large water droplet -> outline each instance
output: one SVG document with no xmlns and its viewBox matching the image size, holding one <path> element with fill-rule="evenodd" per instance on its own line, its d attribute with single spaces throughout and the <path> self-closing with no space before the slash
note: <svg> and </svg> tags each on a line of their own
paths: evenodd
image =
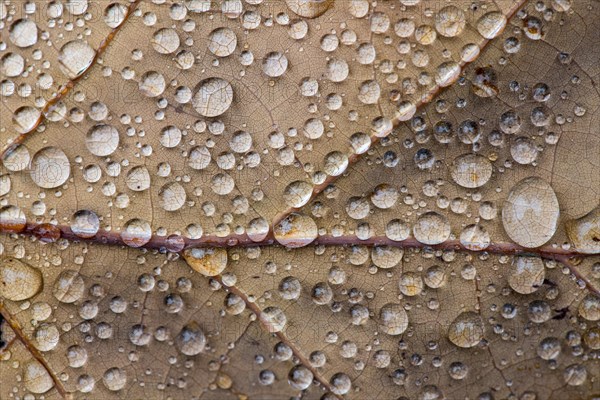
<svg viewBox="0 0 600 400">
<path fill-rule="evenodd" d="M 119 144 L 119 132 L 111 125 L 100 124 L 93 126 L 87 134 L 85 143 L 88 150 L 94 155 L 104 157 L 113 153 L 117 148 Z"/>
<path fill-rule="evenodd" d="M 93 211 L 87 210 L 79 210 L 73 215 L 71 225 L 70 227 L 73 233 L 79 237 L 84 238 L 90 238 L 95 236 L 98 231 L 100 226 L 100 222 L 98 217 Z"/>
<path fill-rule="evenodd" d="M 409 321 L 407 313 L 400 304 L 388 303 L 381 308 L 379 315 L 380 320 L 379 325 L 379 329 L 383 332 L 389 335 L 400 335 L 407 329 Z"/>
<path fill-rule="evenodd" d="M 420 216 L 413 227 L 413 233 L 415 238 L 421 243 L 429 245 L 433 245 L 442 243 L 450 237 L 451 229 L 450 225 L 446 217 L 434 212 L 428 212 Z"/>
<path fill-rule="evenodd" d="M 273 228 L 275 239 L 284 246 L 291 248 L 296 248 L 306 246 L 315 240 L 318 235 L 318 229 L 316 224 L 311 217 L 297 213 L 292 213 L 282 220 Z"/>
<path fill-rule="evenodd" d="M 43 285 L 43 278 L 40 271 L 25 263 L 17 259 L 11 258 L 0 259 L 0 297 L 13 301 L 20 301 L 28 299 L 36 295 L 41 289 Z"/>
<path fill-rule="evenodd" d="M 237 44 L 237 38 L 235 34 L 231 29 L 222 27 L 214 30 L 209 34 L 209 41 L 208 48 L 210 52 L 219 57 L 226 57 L 230 55 L 235 51 Z"/>
<path fill-rule="evenodd" d="M 12 43 L 17 47 L 24 48 L 32 46 L 36 44 L 38 39 L 38 28 L 36 24 L 33 20 L 29 19 L 19 19 L 12 24 L 9 31 L 9 38 Z"/>
<path fill-rule="evenodd" d="M 571 242 L 579 252 L 587 254 L 600 254 L 600 205 L 587 214 L 577 219 L 566 222 L 566 232 Z"/>
<path fill-rule="evenodd" d="M 92 63 L 96 54 L 95 50 L 85 42 L 81 40 L 74 40 L 63 45 L 60 51 L 58 59 L 60 63 L 59 65 L 62 72 L 67 76 L 72 79 L 77 77 L 87 70 Z"/>
<path fill-rule="evenodd" d="M 308 18 L 313 18 L 317 17 L 326 12 L 329 8 L 334 2 L 334 0 L 286 0 L 286 4 L 290 9 L 292 11 L 300 16 Z"/>
<path fill-rule="evenodd" d="M 545 275 L 545 269 L 543 260 L 539 257 L 533 256 L 517 256 L 514 260 L 510 275 L 508 277 L 508 283 L 512 289 L 521 294 L 529 294 L 534 292 L 540 288 L 544 281 Z"/>
<path fill-rule="evenodd" d="M 50 390 L 54 385 L 53 379 L 48 372 L 45 367 L 36 360 L 31 360 L 24 365 L 23 382 L 27 390 L 36 394 L 43 394 Z"/>
<path fill-rule="evenodd" d="M 209 78 L 200 82 L 198 89 L 192 100 L 192 104 L 196 111 L 202 115 L 208 117 L 213 117 L 218 116 L 226 112 L 230 107 L 233 100 L 233 89 L 230 83 L 220 78 Z"/>
<path fill-rule="evenodd" d="M 135 218 L 130 220 L 126 222 L 120 235 L 123 242 L 127 245 L 131 247 L 140 247 L 144 245 L 150 241 L 152 237 L 152 230 L 150 225 L 147 221 L 140 219 Z"/>
<path fill-rule="evenodd" d="M 228 259 L 227 251 L 222 248 L 191 248 L 184 251 L 183 256 L 190 267 L 196 271 L 206 276 L 215 276 L 220 274 L 226 268 Z"/>
<path fill-rule="evenodd" d="M 464 12 L 455 6 L 446 6 L 437 13 L 435 19 L 435 25 L 436 29 L 442 36 L 449 37 L 454 37 L 459 35 L 463 30 L 466 24 L 466 18 Z"/>
<path fill-rule="evenodd" d="M 522 246 L 531 248 L 538 247 L 549 241 L 556 231 L 560 209 L 557 198 L 551 186 L 545 181 L 537 177 L 530 177 L 522 180 L 512 188 L 502 210 L 502 220 L 505 231 L 511 239 Z"/>
<path fill-rule="evenodd" d="M 454 181 L 459 185 L 466 188 L 476 188 L 485 185 L 489 180 L 491 178 L 493 169 L 491 164 L 487 158 L 477 154 L 466 154 L 455 158 L 451 167 L 451 174 Z"/>
<path fill-rule="evenodd" d="M 275 307 L 266 307 L 260 314 L 260 319 L 270 332 L 273 333 L 279 332 L 283 330 L 287 322 L 287 318 L 283 311 L 279 308 Z"/>
<path fill-rule="evenodd" d="M 507 21 L 506 17 L 500 12 L 494 11 L 487 13 L 480 18 L 477 23 L 477 29 L 480 34 L 486 39 L 492 39 L 499 35 L 503 30 L 506 25 Z"/>
<path fill-rule="evenodd" d="M 468 348 L 476 346 L 483 339 L 484 333 L 484 323 L 481 317 L 476 312 L 463 312 L 451 323 L 448 332 L 448 339 L 457 346 L 463 348 Z"/>
<path fill-rule="evenodd" d="M 32 179 L 39 187 L 48 189 L 58 187 L 64 184 L 68 179 L 70 175 L 70 163 L 65 153 L 60 149 L 56 147 L 47 147 L 38 151 L 34 156 L 32 160 L 32 165 L 30 173 Z"/>
</svg>

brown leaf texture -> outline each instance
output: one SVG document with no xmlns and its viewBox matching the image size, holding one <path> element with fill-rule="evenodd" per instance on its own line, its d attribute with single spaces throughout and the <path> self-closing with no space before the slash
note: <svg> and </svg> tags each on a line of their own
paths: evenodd
<svg viewBox="0 0 600 400">
<path fill-rule="evenodd" d="M 0 2 L 0 316 L 0 399 L 181 399 L 592 399 L 600 396 L 600 112 L 600 4 L 597 0 L 575 1 L 285 0 L 9 1 Z"/>
</svg>

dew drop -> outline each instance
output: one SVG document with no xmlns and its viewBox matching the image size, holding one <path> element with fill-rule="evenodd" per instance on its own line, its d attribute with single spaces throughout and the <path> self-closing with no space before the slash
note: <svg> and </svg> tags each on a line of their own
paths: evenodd
<svg viewBox="0 0 600 400">
<path fill-rule="evenodd" d="M 428 212 L 420 216 L 413 227 L 413 233 L 415 238 L 421 243 L 429 245 L 436 245 L 445 242 L 450 237 L 451 229 L 450 225 L 446 217 L 434 212 Z"/>
<path fill-rule="evenodd" d="M 265 57 L 262 64 L 263 72 L 268 76 L 273 78 L 282 76 L 286 71 L 288 67 L 288 59 L 283 53 L 279 52 L 269 52 Z"/>
<path fill-rule="evenodd" d="M 112 125 L 99 124 L 91 128 L 87 134 L 85 143 L 88 150 L 94 155 L 104 157 L 112 154 L 117 148 L 119 144 L 119 132 Z"/>
<path fill-rule="evenodd" d="M 127 246 L 137 248 L 135 247 L 140 247 L 146 244 L 151 240 L 152 236 L 152 230 L 150 224 L 146 221 L 138 218 L 134 218 L 126 222 L 120 235 L 122 240 Z"/>
<path fill-rule="evenodd" d="M 545 276 L 545 269 L 543 261 L 540 257 L 532 256 L 517 256 L 514 260 L 508 280 L 510 287 L 518 293 L 523 294 L 529 294 L 538 290 L 543 284 Z"/>
<path fill-rule="evenodd" d="M 459 239 L 462 246 L 469 250 L 474 251 L 481 251 L 485 249 L 489 246 L 491 241 L 489 233 L 481 225 L 476 224 L 466 226 L 461 232 Z"/>
<path fill-rule="evenodd" d="M 334 2 L 334 0 L 285 0 L 286 3 L 290 10 L 296 14 L 302 17 L 309 18 L 315 18 L 325 13 Z"/>
<path fill-rule="evenodd" d="M 13 301 L 20 301 L 28 299 L 39 293 L 43 285 L 43 278 L 41 272 L 37 269 L 17 259 L 11 258 L 5 258 L 0 263 L 0 297 Z"/>
<path fill-rule="evenodd" d="M 227 251 L 222 248 L 191 248 L 184 251 L 183 256 L 190 267 L 194 270 L 206 276 L 215 276 L 223 272 L 227 265 L 228 259 Z"/>
<path fill-rule="evenodd" d="M 27 222 L 25 214 L 18 206 L 8 205 L 0 208 L 0 226 L 3 232 L 10 233 L 18 233 L 23 231 L 27 226 Z"/>
<path fill-rule="evenodd" d="M 373 264 L 380 268 L 387 269 L 392 268 L 398 265 L 402 259 L 404 253 L 403 249 L 395 247 L 382 245 L 384 246 L 376 246 L 372 249 L 371 253 L 371 257 Z"/>
<path fill-rule="evenodd" d="M 62 150 L 56 147 L 47 147 L 38 151 L 33 157 L 30 175 L 35 184 L 42 188 L 50 189 L 58 187 L 64 184 L 68 179 L 70 175 L 70 164 L 68 158 Z"/>
<path fill-rule="evenodd" d="M 493 167 L 488 159 L 478 154 L 466 154 L 455 158 L 451 167 L 451 175 L 454 181 L 459 185 L 466 188 L 476 188 L 485 185 L 490 179 L 492 175 Z"/>
<path fill-rule="evenodd" d="M 407 313 L 400 304 L 393 303 L 389 303 L 381 307 L 379 315 L 379 329 L 386 334 L 394 336 L 402 334 L 407 329 L 409 321 Z"/>
<path fill-rule="evenodd" d="M 121 390 L 126 386 L 127 382 L 127 376 L 125 371 L 118 367 L 114 367 L 105 371 L 102 378 L 103 383 L 108 390 L 113 391 L 117 391 Z"/>
<path fill-rule="evenodd" d="M 283 311 L 279 308 L 275 307 L 266 307 L 260 314 L 260 319 L 267 328 L 270 333 L 274 333 L 279 332 L 283 330 L 287 322 L 287 318 Z"/>
<path fill-rule="evenodd" d="M 587 214 L 577 219 L 571 220 L 566 223 L 566 232 L 571 242 L 579 252 L 587 254 L 600 254 L 600 205 Z"/>
<path fill-rule="evenodd" d="M 209 42 L 208 47 L 209 51 L 218 57 L 226 57 L 230 55 L 235 51 L 237 44 L 237 38 L 235 34 L 231 29 L 222 27 L 214 30 L 209 34 Z"/>
<path fill-rule="evenodd" d="M 313 242 L 318 237 L 318 229 L 316 224 L 312 218 L 306 215 L 297 213 L 292 213 L 286 217 L 276 225 L 274 226 L 273 230 L 275 238 L 280 244 L 289 248 L 294 248 L 303 247 Z"/>
<path fill-rule="evenodd" d="M 435 26 L 438 33 L 446 37 L 456 37 L 464 30 L 466 23 L 466 18 L 464 12 L 455 6 L 447 6 L 438 11 L 435 18 Z"/>
<path fill-rule="evenodd" d="M 501 12 L 493 11 L 485 14 L 478 20 L 477 25 L 477 29 L 481 36 L 488 40 L 497 37 L 504 29 L 508 20 L 506 18 Z"/>
<path fill-rule="evenodd" d="M 314 375 L 309 369 L 302 365 L 297 365 L 291 369 L 288 375 L 288 381 L 291 387 L 296 390 L 304 390 L 308 388 L 313 382 Z"/>
<path fill-rule="evenodd" d="M 62 72 L 68 77 L 72 79 L 75 79 L 86 71 L 92 63 L 96 55 L 96 53 L 90 45 L 81 40 L 74 40 L 63 45 L 59 53 L 59 66 Z"/>
<path fill-rule="evenodd" d="M 30 47 L 36 44 L 38 40 L 38 28 L 35 22 L 29 19 L 17 19 L 11 26 L 9 30 L 9 38 L 12 43 L 16 46 L 21 48 L 25 48 Z"/>
<path fill-rule="evenodd" d="M 192 99 L 192 105 L 197 112 L 203 116 L 208 117 L 216 117 L 226 112 L 231 106 L 233 99 L 233 89 L 230 83 L 223 79 L 219 78 L 208 78 L 201 81 L 198 86 L 198 89 Z"/>
<path fill-rule="evenodd" d="M 522 180 L 512 188 L 502 208 L 502 220 L 505 231 L 511 239 L 520 245 L 530 248 L 538 247 L 549 241 L 556 231 L 559 217 L 559 206 L 557 198 L 551 186 L 545 181 L 537 177 L 530 177 Z"/>
<path fill-rule="evenodd" d="M 483 339 L 484 333 L 484 323 L 481 317 L 476 312 L 462 312 L 457 318 L 452 321 L 448 330 L 448 339 L 457 346 L 463 348 L 470 348 L 476 346 Z"/>
<path fill-rule="evenodd" d="M 174 29 L 168 28 L 164 28 L 155 32 L 152 39 L 152 46 L 158 53 L 163 54 L 170 54 L 175 52 L 179 48 L 180 44 L 180 39 L 177 33 Z"/>
<path fill-rule="evenodd" d="M 24 371 L 23 376 L 23 382 L 26 389 L 31 392 L 37 394 L 42 394 L 47 392 L 55 385 L 52 378 L 44 366 L 34 359 L 26 363 L 23 367 Z"/>
<path fill-rule="evenodd" d="M 283 194 L 283 198 L 285 202 L 289 207 L 298 208 L 308 203 L 312 195 L 313 191 L 313 187 L 308 183 L 304 181 L 294 181 L 288 185 L 285 189 Z"/>
</svg>

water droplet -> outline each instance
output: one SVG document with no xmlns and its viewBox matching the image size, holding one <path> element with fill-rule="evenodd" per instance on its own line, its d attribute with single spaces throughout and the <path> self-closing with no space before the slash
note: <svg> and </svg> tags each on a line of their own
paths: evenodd
<svg viewBox="0 0 600 400">
<path fill-rule="evenodd" d="M 490 179 L 492 175 L 493 167 L 488 159 L 478 154 L 466 154 L 455 158 L 451 167 L 451 174 L 454 181 L 459 185 L 466 188 L 476 188 L 485 185 Z"/>
<path fill-rule="evenodd" d="M 279 332 L 283 330 L 287 322 L 287 318 L 283 311 L 279 308 L 275 307 L 267 307 L 262 311 L 260 315 L 260 319 L 267 328 L 270 333 L 274 333 Z"/>
<path fill-rule="evenodd" d="M 404 251 L 400 248 L 389 246 L 376 246 L 372 249 L 371 253 L 371 257 L 372 261 L 377 267 L 387 269 L 392 268 L 399 264 L 403 257 Z"/>
<path fill-rule="evenodd" d="M 9 38 L 12 43 L 16 46 L 22 48 L 26 48 L 32 46 L 36 44 L 38 40 L 38 28 L 36 24 L 33 20 L 29 19 L 18 19 L 10 26 L 9 33 Z"/>
<path fill-rule="evenodd" d="M 0 263 L 0 297 L 13 301 L 20 301 L 28 299 L 36 295 L 42 289 L 43 283 L 43 278 L 40 271 L 25 263 L 17 259 L 11 258 L 5 258 Z"/>
<path fill-rule="evenodd" d="M 126 179 L 126 183 L 128 188 L 132 190 L 137 192 L 146 190 L 150 188 L 151 180 L 149 172 L 146 167 L 142 166 L 137 166 L 130 169 L 128 173 Z"/>
<path fill-rule="evenodd" d="M 308 203 L 312 195 L 313 191 L 312 185 L 306 182 L 302 181 L 294 181 L 288 185 L 285 189 L 283 194 L 283 198 L 286 204 L 287 205 L 294 208 L 298 208 Z"/>
<path fill-rule="evenodd" d="M 400 304 L 389 303 L 381 307 L 379 315 L 380 322 L 379 323 L 379 329 L 383 332 L 389 335 L 393 335 L 393 336 L 402 334 L 407 329 L 409 321 L 407 313 Z"/>
<path fill-rule="evenodd" d="M 543 261 L 540 257 L 532 256 L 517 256 L 514 260 L 510 275 L 508 277 L 508 283 L 512 289 L 521 294 L 529 294 L 534 292 L 542 286 L 545 276 L 545 269 Z"/>
<path fill-rule="evenodd" d="M 295 300 L 299 298 L 301 293 L 302 287 L 300 282 L 297 278 L 292 276 L 288 276 L 280 281 L 278 288 L 279 293 L 283 299 L 290 300 Z"/>
<path fill-rule="evenodd" d="M 311 217 L 297 213 L 292 213 L 277 224 L 273 229 L 275 238 L 280 244 L 289 248 L 294 248 L 303 247 L 314 241 L 318 235 L 318 229 L 316 224 Z"/>
<path fill-rule="evenodd" d="M 228 259 L 227 251 L 222 248 L 191 248 L 184 251 L 183 256 L 190 267 L 205 276 L 215 276 L 223 272 L 227 265 Z"/>
<path fill-rule="evenodd" d="M 587 254 L 600 254 L 600 206 L 594 209 L 587 214 L 577 219 L 566 222 L 566 232 L 571 242 L 579 252 Z"/>
<path fill-rule="evenodd" d="M 539 357 L 545 360 L 551 360 L 556 359 L 559 355 L 561 351 L 561 343 L 559 339 L 554 337 L 547 337 L 542 340 L 539 344 L 537 349 L 537 353 Z"/>
<path fill-rule="evenodd" d="M 587 378 L 587 370 L 585 366 L 580 364 L 572 364 L 565 369 L 563 375 L 564 381 L 570 386 L 579 386 L 584 384 Z"/>
<path fill-rule="evenodd" d="M 156 97 L 161 95 L 164 91 L 166 87 L 166 82 L 164 77 L 162 74 L 155 71 L 148 71 L 141 76 L 138 86 L 140 91 L 147 97 Z"/>
<path fill-rule="evenodd" d="M 500 12 L 493 11 L 483 15 L 477 22 L 477 29 L 480 34 L 486 39 L 492 39 L 498 36 L 503 30 L 506 25 L 507 21 L 506 17 Z"/>
<path fill-rule="evenodd" d="M 341 395 L 347 394 L 351 389 L 351 380 L 349 376 L 343 373 L 335 373 L 330 379 L 331 389 L 334 394 Z"/>
<path fill-rule="evenodd" d="M 392 207 L 396 204 L 398 197 L 398 190 L 394 187 L 388 184 L 383 183 L 375 187 L 372 194 L 370 198 L 372 203 L 377 207 L 381 209 L 387 209 Z"/>
<path fill-rule="evenodd" d="M 47 147 L 38 151 L 33 157 L 30 175 L 35 184 L 42 188 L 50 189 L 58 187 L 64 184 L 68 179 L 70 175 L 70 163 L 65 153 L 60 149 L 56 147 Z"/>
<path fill-rule="evenodd" d="M 209 51 L 218 57 L 226 57 L 230 55 L 235 51 L 237 44 L 237 38 L 235 34 L 231 29 L 222 27 L 214 30 L 209 34 L 209 42 L 208 47 Z"/>
<path fill-rule="evenodd" d="M 34 359 L 26 363 L 23 367 L 24 372 L 23 375 L 23 382 L 27 390 L 35 394 L 42 394 L 48 392 L 54 385 L 53 379 L 43 365 Z"/>
<path fill-rule="evenodd" d="M 82 277 L 77 271 L 71 270 L 63 270 L 56 279 L 53 286 L 53 296 L 59 301 L 63 303 L 73 303 L 79 300 L 83 295 L 85 289 L 85 285 Z"/>
<path fill-rule="evenodd" d="M 59 344 L 60 334 L 58 329 L 55 325 L 51 324 L 43 323 L 38 326 L 35 330 L 33 334 L 34 344 L 37 349 L 44 352 L 52 350 Z"/>
<path fill-rule="evenodd" d="M 435 25 L 437 32 L 446 37 L 456 37 L 462 32 L 466 24 L 466 18 L 464 12 L 455 6 L 447 6 L 438 11 L 435 18 Z"/>
<path fill-rule="evenodd" d="M 233 99 L 233 89 L 230 83 L 220 78 L 209 78 L 203 80 L 199 83 L 198 90 L 192 99 L 192 105 L 197 112 L 203 116 L 208 117 L 216 117 L 226 112 L 231 106 Z"/>
<path fill-rule="evenodd" d="M 178 49 L 180 45 L 180 41 L 179 37 L 177 33 L 174 29 L 168 28 L 164 28 L 155 32 L 152 39 L 152 46 L 158 53 L 163 54 L 169 54 L 174 53 Z"/>
<path fill-rule="evenodd" d="M 449 86 L 456 81 L 459 77 L 461 73 L 461 68 L 459 64 L 453 61 L 448 61 L 450 62 L 445 62 L 439 65 L 436 70 L 435 80 L 437 84 L 441 87 L 445 87 Z"/>
<path fill-rule="evenodd" d="M 559 204 L 552 187 L 539 177 L 530 177 L 522 180 L 512 188 L 502 210 L 502 220 L 505 231 L 511 239 L 522 246 L 531 248 L 538 247 L 549 241 L 556 231 L 559 217 Z"/>
<path fill-rule="evenodd" d="M 58 59 L 60 63 L 59 66 L 62 72 L 68 77 L 72 79 L 76 78 L 87 70 L 92 63 L 96 55 L 95 50 L 85 42 L 81 40 L 74 40 L 63 45 L 59 53 Z"/>
<path fill-rule="evenodd" d="M 466 249 L 474 251 L 481 251 L 485 249 L 489 246 L 491 241 L 489 233 L 481 226 L 477 224 L 467 225 L 461 232 L 460 237 L 460 242 Z"/>
<path fill-rule="evenodd" d="M 104 157 L 112 154 L 117 148 L 119 144 L 119 132 L 111 125 L 100 124 L 93 126 L 87 134 L 85 143 L 88 150 L 94 155 Z"/>
<path fill-rule="evenodd" d="M 434 212 L 427 212 L 419 217 L 413 228 L 414 237 L 421 243 L 429 245 L 433 245 L 442 243 L 450 238 L 451 229 L 450 225 L 446 217 Z"/>
<path fill-rule="evenodd" d="M 105 371 L 102 377 L 102 381 L 106 388 L 111 391 L 118 391 L 122 389 L 126 386 L 127 382 L 127 376 L 125 371 L 120 368 L 114 367 Z"/>
<path fill-rule="evenodd" d="M 266 75 L 273 78 L 282 76 L 286 71 L 288 67 L 288 59 L 283 53 L 279 52 L 270 52 L 264 57 L 262 65 L 263 71 Z"/>
<path fill-rule="evenodd" d="M 600 320 L 600 296 L 593 294 L 589 294 L 583 298 L 579 305 L 578 310 L 580 316 L 586 320 L 591 321 L 596 321 Z"/>
<path fill-rule="evenodd" d="M 291 387 L 296 390 L 304 390 L 308 388 L 313 382 L 314 375 L 309 369 L 302 365 L 298 365 L 293 367 L 290 371 L 288 375 L 288 381 Z"/>
<path fill-rule="evenodd" d="M 72 220 L 70 227 L 73 233 L 77 236 L 83 238 L 90 238 L 95 236 L 98 231 L 100 226 L 100 222 L 98 217 L 93 211 L 87 210 L 79 210 L 73 215 Z"/>
<path fill-rule="evenodd" d="M 163 186 L 158 193 L 159 197 L 159 202 L 162 208 L 167 211 L 175 211 L 180 209 L 185 204 L 186 198 L 186 194 L 185 190 L 182 185 L 177 182 L 172 182 L 164 185 Z"/>
<path fill-rule="evenodd" d="M 448 339 L 457 346 L 463 348 L 468 348 L 476 346 L 483 339 L 484 333 L 484 323 L 481 317 L 474 312 L 463 312 L 451 322 L 448 332 Z"/>
<path fill-rule="evenodd" d="M 10 233 L 18 233 L 23 231 L 27 226 L 27 222 L 25 214 L 20 208 L 12 205 L 8 205 L 0 208 L 0 227 L 3 232 Z"/>
<path fill-rule="evenodd" d="M 300 16 L 307 18 L 315 18 L 325 13 L 334 2 L 334 0 L 286 0 L 286 3 L 290 10 Z"/>
<path fill-rule="evenodd" d="M 412 272 L 406 272 L 401 274 L 399 281 L 399 289 L 402 294 L 410 297 L 419 295 L 422 291 L 424 286 L 421 276 L 416 273 Z"/>
<path fill-rule="evenodd" d="M 388 239 L 395 241 L 402 241 L 407 239 L 410 235 L 410 226 L 405 222 L 401 220 L 397 219 L 393 219 L 388 222 L 385 229 L 385 234 Z"/>
<path fill-rule="evenodd" d="M 152 230 L 150 225 L 147 221 L 140 219 L 135 218 L 130 220 L 126 222 L 120 235 L 122 240 L 127 246 L 132 247 L 140 247 L 144 245 L 150 241 L 152 237 Z"/>
<path fill-rule="evenodd" d="M 40 118 L 41 114 L 39 110 L 33 107 L 28 106 L 24 106 L 19 108 L 14 112 L 13 117 L 13 122 L 15 126 L 15 130 L 20 133 L 27 133 L 33 130 L 37 125 Z"/>
</svg>

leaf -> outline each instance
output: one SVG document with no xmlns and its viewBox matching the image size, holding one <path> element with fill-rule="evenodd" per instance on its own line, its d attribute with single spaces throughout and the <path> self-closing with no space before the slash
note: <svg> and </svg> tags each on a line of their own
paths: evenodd
<svg viewBox="0 0 600 400">
<path fill-rule="evenodd" d="M 0 380 L 0 397 L 254 399 L 307 398 L 419 398 L 596 398 L 600 393 L 597 357 L 600 333 L 600 263 L 597 239 L 600 202 L 598 51 L 600 17 L 597 1 L 499 2 L 361 1 L 137 1 L 121 2 L 66 1 L 0 4 L 2 92 L 0 198 Z"/>
</svg>

